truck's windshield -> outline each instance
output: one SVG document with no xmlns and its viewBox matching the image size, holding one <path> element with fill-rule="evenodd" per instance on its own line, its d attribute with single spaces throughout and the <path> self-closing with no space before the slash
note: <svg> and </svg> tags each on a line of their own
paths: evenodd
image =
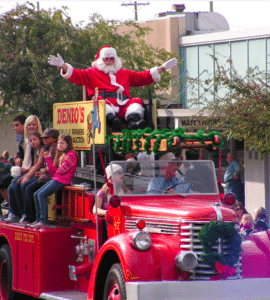
<svg viewBox="0 0 270 300">
<path fill-rule="evenodd" d="M 198 161 L 182 161 L 179 160 L 175 161 L 150 162 L 148 161 L 144 163 L 135 161 L 117 161 L 111 162 L 112 169 L 112 175 L 115 194 L 121 195 L 126 194 L 138 195 L 153 194 L 165 195 L 168 194 L 188 194 L 192 193 L 207 194 L 217 194 L 218 190 L 217 181 L 213 162 L 204 160 Z"/>
</svg>

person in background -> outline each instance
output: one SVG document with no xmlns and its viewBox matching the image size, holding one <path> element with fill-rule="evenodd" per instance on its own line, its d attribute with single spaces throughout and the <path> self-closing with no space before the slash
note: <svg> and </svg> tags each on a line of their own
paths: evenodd
<svg viewBox="0 0 270 300">
<path fill-rule="evenodd" d="M 249 214 L 243 214 L 240 225 L 240 229 L 239 231 L 240 235 L 242 238 L 242 240 L 245 240 L 248 236 L 252 234 L 254 229 L 254 224 L 252 216 Z"/>
<path fill-rule="evenodd" d="M 8 220 L 8 222 L 18 222 L 21 218 L 24 213 L 23 199 L 21 193 L 21 189 L 20 182 L 23 175 L 30 171 L 31 167 L 34 162 L 32 158 L 31 147 L 30 143 L 28 138 L 31 132 L 38 131 L 41 136 L 42 130 L 40 121 L 37 116 L 31 114 L 26 120 L 24 126 L 24 158 L 22 162 L 22 166 L 19 170 L 17 177 L 13 178 L 8 188 L 8 196 L 10 205 L 8 217 L 4 220 Z M 12 207 L 10 206 L 13 202 Z"/>
<path fill-rule="evenodd" d="M 153 162 L 155 161 L 155 156 L 153 152 L 152 151 L 149 155 L 145 152 L 141 152 L 137 155 L 137 159 L 140 163 L 140 167 L 141 171 L 138 175 L 141 176 L 150 177 L 154 177 L 155 175 L 155 171 Z"/>
<path fill-rule="evenodd" d="M 100 96 L 104 90 L 106 93 L 106 114 L 107 124 L 115 131 L 121 130 L 121 119 L 125 119 L 129 129 L 134 129 L 143 128 L 147 125 L 144 119 L 144 110 L 142 98 L 131 98 L 130 91 L 130 87 L 135 86 L 135 87 L 146 86 L 161 80 L 160 74 L 165 71 L 177 66 L 178 60 L 174 58 L 162 64 L 161 66 L 152 68 L 143 72 L 130 71 L 122 68 L 122 62 L 118 56 L 116 50 L 108 45 L 101 48 L 96 55 L 95 60 L 92 64 L 92 68 L 84 69 L 86 70 L 75 69 L 69 64 L 64 62 L 61 56 L 57 53 L 57 57 L 50 55 L 48 61 L 49 65 L 60 67 L 62 76 L 77 85 L 83 85 L 87 86 L 87 92 L 90 99 L 95 95 L 95 89 L 98 88 Z M 101 100 L 103 98 L 99 96 Z"/>
<path fill-rule="evenodd" d="M 236 181 L 239 180 L 240 180 L 240 165 L 234 160 L 234 156 L 232 152 L 229 152 L 227 155 L 228 168 L 226 170 L 224 175 L 225 189 L 225 194 L 233 192 L 233 188 Z"/>
<path fill-rule="evenodd" d="M 230 207 L 236 214 L 238 218 L 239 222 L 240 223 L 244 214 L 248 214 L 247 210 L 246 209 L 242 203 L 236 200 L 232 206 Z"/>
<path fill-rule="evenodd" d="M 36 217 L 34 198 L 34 192 L 40 188 L 47 182 L 52 179 L 51 175 L 48 171 L 46 164 L 44 167 L 38 170 L 32 178 L 32 179 L 27 182 L 21 187 L 24 204 L 24 209 L 25 209 L 24 213 L 25 217 L 22 221 L 21 219 L 20 222 L 26 224 L 31 223 L 35 221 Z M 55 158 L 57 146 L 57 143 L 59 135 L 59 131 L 55 129 L 51 128 L 47 128 L 44 132 L 41 138 L 43 142 L 45 150 L 50 151 L 53 160 Z"/>
<path fill-rule="evenodd" d="M 25 127 L 24 125 L 27 118 L 26 116 L 21 114 L 21 115 L 16 116 L 13 120 L 13 127 L 16 132 L 17 136 L 17 140 L 19 143 L 18 147 L 18 151 L 16 155 L 16 157 L 20 158 L 22 163 L 24 156 L 24 131 Z"/>
<path fill-rule="evenodd" d="M 105 168 L 107 179 L 112 184 L 114 179 L 114 184 L 116 188 L 116 189 L 113 194 L 131 194 L 131 191 L 124 186 L 123 181 L 123 169 L 120 165 L 116 164 L 114 164 L 107 166 L 106 169 Z M 96 196 L 96 204 L 93 208 L 93 213 L 95 213 L 97 208 L 97 214 L 100 216 L 105 216 L 107 212 L 108 206 L 108 201 L 111 195 L 110 190 L 110 189 L 107 183 L 106 182 L 98 192 Z"/>
<path fill-rule="evenodd" d="M 8 163 L 8 160 L 10 156 L 8 150 L 5 150 L 2 155 L 6 163 Z"/>
<path fill-rule="evenodd" d="M 267 214 L 265 208 L 261 207 L 260 206 L 257 210 L 256 208 L 254 219 L 254 232 L 256 232 L 265 231 L 269 229 Z"/>
<path fill-rule="evenodd" d="M 54 160 L 52 160 L 52 156 L 50 151 L 45 151 L 44 155 L 49 173 L 52 175 L 52 179 L 50 180 L 44 185 L 34 193 L 35 206 L 36 212 L 36 220 L 31 226 L 37 229 L 48 227 L 48 211 L 47 198 L 51 195 L 60 190 L 65 186 L 71 184 L 72 180 L 75 176 L 75 172 L 77 167 L 78 161 L 77 155 L 75 151 L 73 151 L 72 137 L 67 134 L 61 134 L 58 141 L 57 146 L 57 150 L 56 155 Z"/>
<path fill-rule="evenodd" d="M 17 135 L 17 141 L 19 142 L 18 149 L 16 156 L 20 162 L 20 164 L 18 161 L 17 165 L 21 164 L 24 157 L 24 146 L 23 148 L 24 142 L 24 127 L 25 121 L 27 117 L 26 116 L 21 114 L 22 115 L 17 115 L 13 120 L 13 127 Z M 5 208 L 9 207 L 8 192 L 7 190 L 13 178 L 10 173 L 5 172 L 5 174 L 2 174 L 0 178 L 0 193 L 3 199 L 4 199 L 4 203 L 1 205 Z"/>
</svg>

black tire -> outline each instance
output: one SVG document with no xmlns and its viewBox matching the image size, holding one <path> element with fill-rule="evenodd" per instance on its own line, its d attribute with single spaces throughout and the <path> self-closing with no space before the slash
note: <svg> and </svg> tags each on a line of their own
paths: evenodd
<svg viewBox="0 0 270 300">
<path fill-rule="evenodd" d="M 13 277 L 12 266 L 12 258 L 10 248 L 7 244 L 4 244 L 0 249 L 0 299 L 3 300 L 14 300 L 15 298 L 15 292 L 12 291 L 12 281 Z"/>
<path fill-rule="evenodd" d="M 108 273 L 105 283 L 103 298 L 103 300 L 126 300 L 126 292 L 124 275 L 121 267 L 120 263 L 117 263 L 113 265 L 112 266 Z"/>
</svg>

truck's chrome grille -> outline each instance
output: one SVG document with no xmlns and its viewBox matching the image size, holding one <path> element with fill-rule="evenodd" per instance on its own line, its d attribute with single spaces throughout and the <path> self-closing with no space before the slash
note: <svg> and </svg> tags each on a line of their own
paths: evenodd
<svg viewBox="0 0 270 300">
<path fill-rule="evenodd" d="M 191 278 L 193 280 L 209 280 L 213 276 L 217 274 L 216 270 L 206 264 L 203 264 L 201 258 L 203 254 L 202 244 L 198 238 L 199 233 L 203 226 L 210 221 L 191 221 L 193 222 L 182 220 L 177 221 L 167 220 L 154 219 L 142 218 L 146 223 L 145 231 L 146 230 L 151 233 L 157 233 L 170 235 L 179 236 L 179 243 L 181 251 L 192 251 L 197 254 L 198 260 L 198 264 L 196 268 L 192 273 Z M 137 230 L 136 223 L 140 218 L 129 217 L 125 216 L 125 231 Z M 223 242 L 222 250 L 225 257 L 230 255 L 232 250 L 230 246 L 225 239 Z M 242 267 L 240 258 L 238 262 L 235 266 L 237 270 L 237 274 L 231 277 L 226 279 L 235 279 L 241 278 L 241 271 Z M 212 247 L 212 251 L 217 253 L 218 249 L 218 243 Z"/>
<path fill-rule="evenodd" d="M 201 259 L 203 252 L 201 243 L 198 237 L 200 231 L 203 226 L 208 223 L 208 221 L 202 222 L 204 221 L 194 221 L 190 222 L 186 221 L 182 221 L 181 225 L 180 236 L 180 250 L 185 251 L 189 250 L 195 252 L 198 258 L 198 264 L 196 268 L 192 273 L 191 279 L 196 280 L 209 280 L 212 276 L 217 275 L 216 270 L 207 265 L 202 263 L 202 259 Z M 230 255 L 232 249 L 229 244 L 227 240 L 224 240 L 222 250 L 225 257 Z M 241 276 L 241 262 L 239 261 L 235 266 L 238 272 L 237 277 Z M 212 251 L 217 253 L 218 249 L 218 243 L 212 247 Z M 227 279 L 233 279 L 232 277 Z"/>
<path fill-rule="evenodd" d="M 179 232 L 180 226 L 179 222 L 173 222 L 169 220 L 159 220 L 143 218 L 143 219 L 146 223 L 146 226 L 144 230 L 148 231 L 148 232 L 172 235 L 179 235 Z M 125 231 L 129 231 L 137 229 L 136 223 L 138 220 L 137 218 L 125 217 Z"/>
</svg>

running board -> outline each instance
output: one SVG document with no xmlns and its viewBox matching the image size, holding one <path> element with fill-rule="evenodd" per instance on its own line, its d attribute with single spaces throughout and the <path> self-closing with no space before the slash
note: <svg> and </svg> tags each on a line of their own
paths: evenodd
<svg viewBox="0 0 270 300">
<path fill-rule="evenodd" d="M 50 300 L 87 300 L 87 293 L 85 293 L 77 291 L 61 291 L 57 292 L 48 292 L 40 294 L 39 298 L 41 299 Z"/>
</svg>

